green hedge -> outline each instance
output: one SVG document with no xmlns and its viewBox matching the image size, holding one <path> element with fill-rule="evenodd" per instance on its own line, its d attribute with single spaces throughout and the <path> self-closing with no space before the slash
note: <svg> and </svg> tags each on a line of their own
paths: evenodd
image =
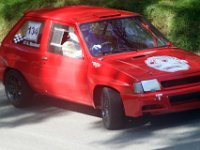
<svg viewBox="0 0 200 150">
<path fill-rule="evenodd" d="M 176 46 L 181 47 L 187 49 L 191 51 L 198 52 L 200 49 L 200 16 L 199 18 L 200 10 L 200 0 L 1 0 L 0 5 L 0 42 L 3 38 L 17 20 L 23 15 L 23 12 L 32 9 L 40 8 L 45 7 L 56 7 L 70 5 L 78 4 L 95 5 L 123 9 L 138 12 L 142 14 L 147 18 L 158 28 L 166 35 L 169 40 L 173 42 Z"/>
</svg>

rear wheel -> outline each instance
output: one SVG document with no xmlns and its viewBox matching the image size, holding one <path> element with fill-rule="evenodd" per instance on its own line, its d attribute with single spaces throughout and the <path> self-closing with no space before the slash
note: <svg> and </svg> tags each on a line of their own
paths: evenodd
<svg viewBox="0 0 200 150">
<path fill-rule="evenodd" d="M 9 70 L 5 75 L 4 81 L 5 87 L 5 91 L 8 99 L 11 103 L 13 105 L 16 107 L 23 107 L 27 105 L 32 95 L 32 91 L 27 83 L 20 73 L 14 70 Z"/>
<path fill-rule="evenodd" d="M 123 127 L 125 123 L 125 118 L 123 105 L 121 99 L 120 94 L 114 90 L 110 88 L 103 88 L 101 98 L 101 111 L 103 123 L 106 128 L 109 129 L 113 130 L 114 129 L 118 129 L 123 128 Z"/>
</svg>

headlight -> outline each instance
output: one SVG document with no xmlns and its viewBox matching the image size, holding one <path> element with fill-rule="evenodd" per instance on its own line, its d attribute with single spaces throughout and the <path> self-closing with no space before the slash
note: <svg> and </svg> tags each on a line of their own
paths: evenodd
<svg viewBox="0 0 200 150">
<path fill-rule="evenodd" d="M 139 94 L 141 93 L 148 92 L 152 92 L 161 90 L 160 84 L 159 83 L 157 79 L 154 79 L 150 80 L 144 80 L 140 82 L 134 84 L 134 89 L 135 93 Z"/>
</svg>

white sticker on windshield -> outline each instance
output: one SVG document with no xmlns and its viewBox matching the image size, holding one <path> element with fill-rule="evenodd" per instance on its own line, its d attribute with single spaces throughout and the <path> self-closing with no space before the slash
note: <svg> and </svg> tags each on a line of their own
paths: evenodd
<svg viewBox="0 0 200 150">
<path fill-rule="evenodd" d="M 182 60 L 175 57 L 169 56 L 152 56 L 154 57 L 150 57 L 144 62 L 150 67 L 161 71 L 170 72 L 175 72 L 180 71 L 187 70 L 191 67 L 187 64 L 189 63 L 185 60 Z"/>
<path fill-rule="evenodd" d="M 41 23 L 37 22 L 30 22 L 32 21 L 28 22 L 28 28 L 26 34 L 25 39 L 30 41 L 37 42 L 38 40 L 38 36 L 40 31 Z"/>
</svg>

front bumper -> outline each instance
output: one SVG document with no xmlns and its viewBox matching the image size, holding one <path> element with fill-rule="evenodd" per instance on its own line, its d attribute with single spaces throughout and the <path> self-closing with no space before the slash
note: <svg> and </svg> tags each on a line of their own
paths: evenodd
<svg viewBox="0 0 200 150">
<path fill-rule="evenodd" d="M 149 113 L 154 115 L 167 113 L 184 111 L 189 110 L 200 108 L 200 85 L 191 87 L 183 88 L 182 88 L 174 90 L 162 91 L 150 93 L 140 94 L 134 94 L 130 95 L 124 94 L 125 95 L 121 94 L 126 116 L 133 117 L 137 117 L 142 116 L 146 113 Z"/>
</svg>

